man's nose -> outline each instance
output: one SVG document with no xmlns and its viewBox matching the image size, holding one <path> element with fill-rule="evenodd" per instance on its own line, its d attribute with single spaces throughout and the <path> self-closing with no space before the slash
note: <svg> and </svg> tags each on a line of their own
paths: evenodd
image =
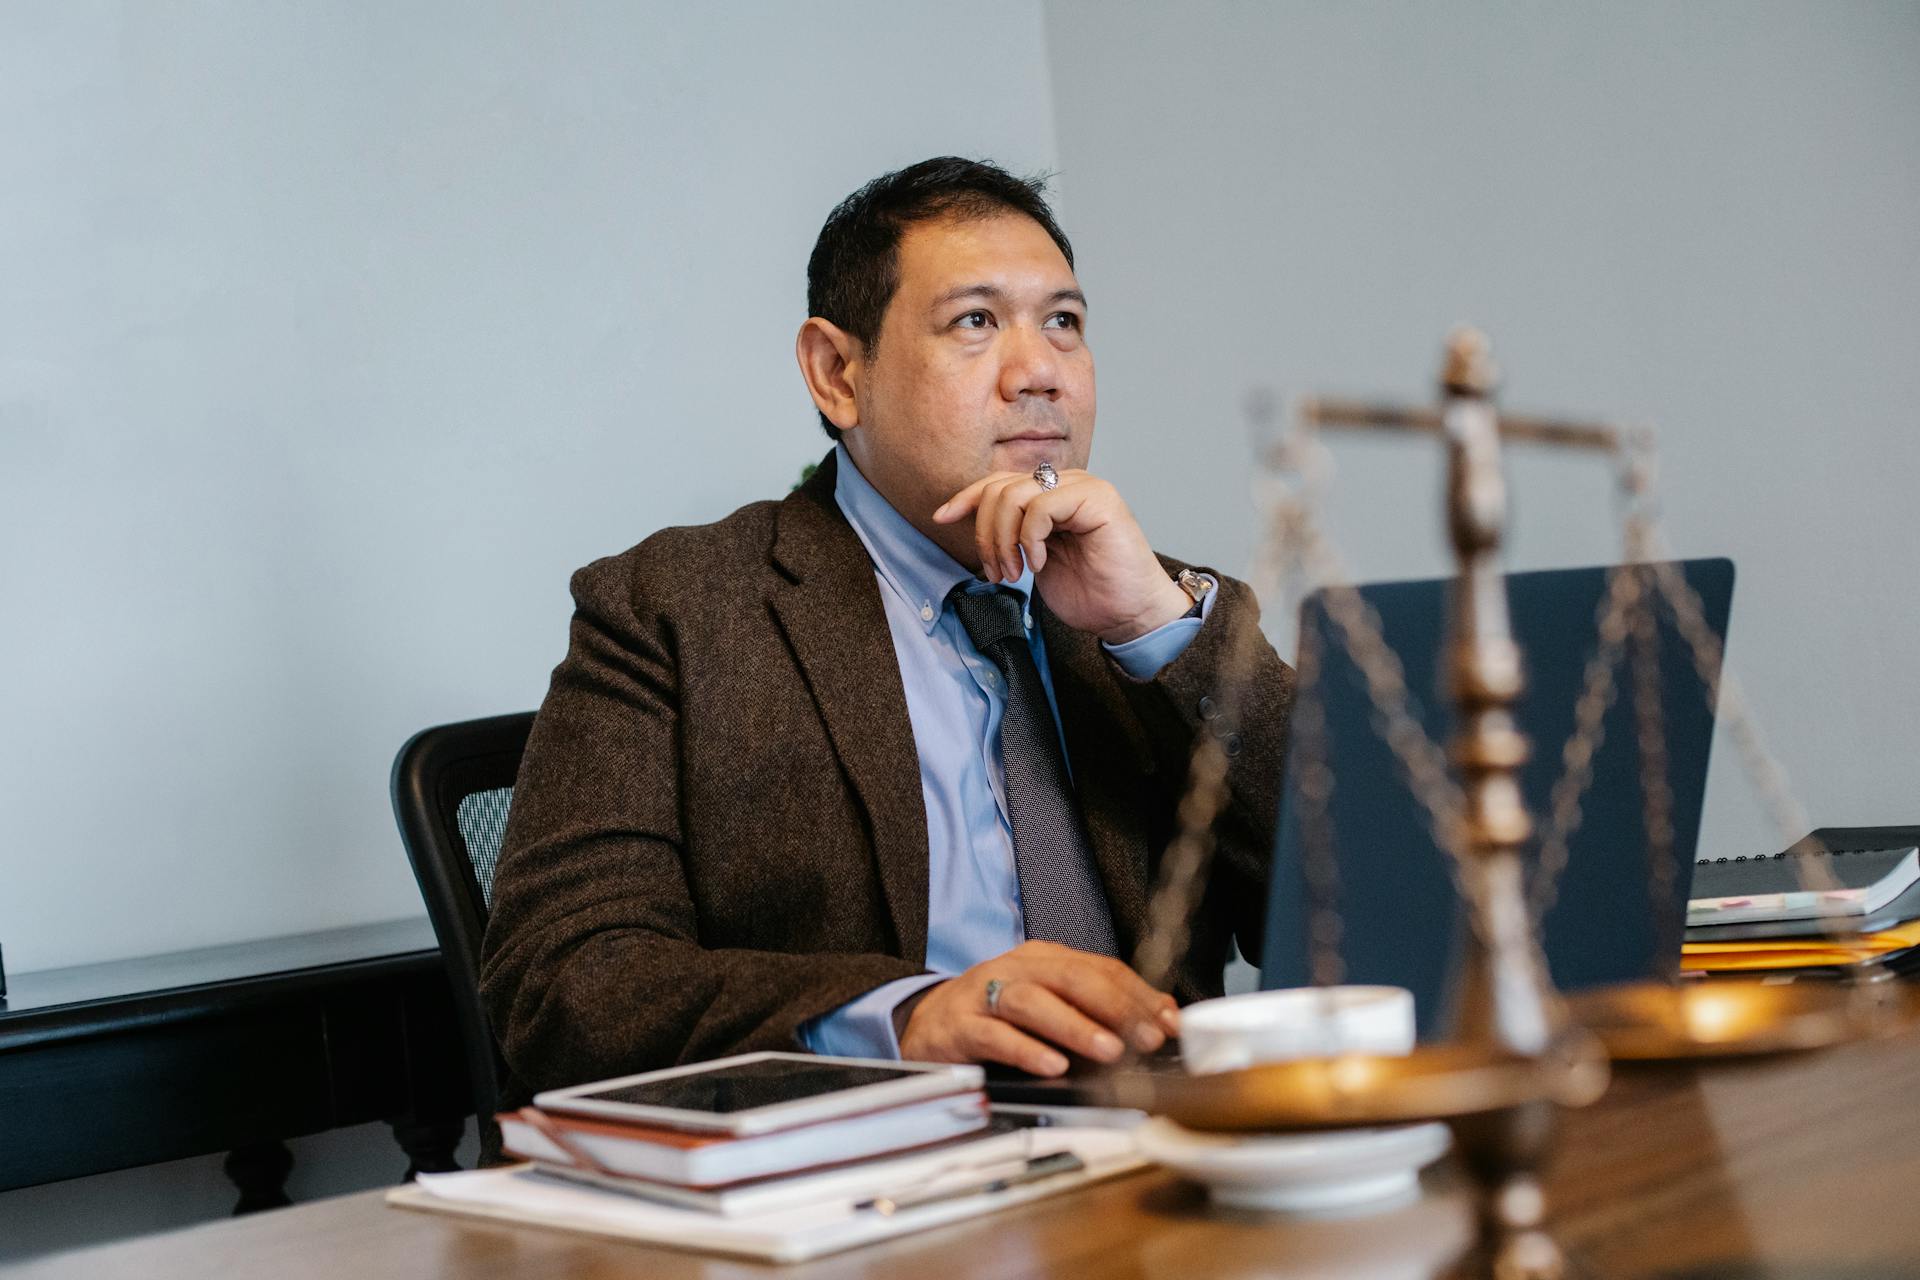
<svg viewBox="0 0 1920 1280">
<path fill-rule="evenodd" d="M 1043 330 L 1034 325 L 1016 324 L 1002 330 L 1003 359 L 1000 386 L 1002 397 L 1010 402 L 1018 402 L 1023 395 L 1036 395 L 1052 401 L 1060 396 L 1058 352 Z"/>
</svg>

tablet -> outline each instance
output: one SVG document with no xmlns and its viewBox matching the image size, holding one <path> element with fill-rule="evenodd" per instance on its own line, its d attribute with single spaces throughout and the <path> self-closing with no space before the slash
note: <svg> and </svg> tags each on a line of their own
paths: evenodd
<svg viewBox="0 0 1920 1280">
<path fill-rule="evenodd" d="M 762 1134 L 889 1108 L 909 1102 L 981 1089 L 985 1075 L 978 1066 L 932 1064 L 775 1052 L 760 1052 L 544 1092 L 534 1096 L 535 1105 L 543 1110 L 615 1120 L 633 1124 L 738 1136 Z"/>
</svg>

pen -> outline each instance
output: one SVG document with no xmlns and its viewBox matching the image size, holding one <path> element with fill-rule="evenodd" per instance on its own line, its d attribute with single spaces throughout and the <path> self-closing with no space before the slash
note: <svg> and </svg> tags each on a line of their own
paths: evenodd
<svg viewBox="0 0 1920 1280">
<path fill-rule="evenodd" d="M 1017 1171 L 990 1179 L 948 1189 L 885 1195 L 855 1204 L 856 1211 L 871 1209 L 883 1215 L 890 1215 L 910 1208 L 982 1194 L 988 1194 L 1086 1168 L 1084 1161 L 1073 1152 L 1060 1152 L 1051 1155 L 1030 1159 Z"/>
</svg>

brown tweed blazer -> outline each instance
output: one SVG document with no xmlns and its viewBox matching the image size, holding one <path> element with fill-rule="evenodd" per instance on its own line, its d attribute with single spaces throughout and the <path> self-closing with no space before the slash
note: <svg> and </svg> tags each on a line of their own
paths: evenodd
<svg viewBox="0 0 1920 1280">
<path fill-rule="evenodd" d="M 925 971 L 929 853 L 918 763 L 901 681 L 872 564 L 835 502 L 832 456 L 785 501 L 755 503 L 712 525 L 669 529 L 576 573 L 569 651 L 554 673 L 518 777 L 483 954 L 483 997 L 510 1068 L 532 1090 L 757 1049 L 796 1049 L 798 1025 L 888 981 Z M 1121 944 L 1129 953 L 1140 936 L 1152 874 L 1171 835 L 1193 736 L 1234 628 L 1254 626 L 1258 609 L 1244 585 L 1225 579 L 1208 621 L 1184 653 L 1149 682 L 1130 679 L 1090 637 L 1038 609 L 1079 797 Z M 1258 956 L 1292 675 L 1261 639 L 1253 685 L 1242 714 L 1215 870 L 1174 994 L 1184 1001 L 1218 993 L 1230 935 Z"/>
</svg>

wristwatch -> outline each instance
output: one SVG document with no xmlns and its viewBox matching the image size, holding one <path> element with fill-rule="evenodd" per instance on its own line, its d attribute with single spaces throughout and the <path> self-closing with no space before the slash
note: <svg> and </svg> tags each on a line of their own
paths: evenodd
<svg viewBox="0 0 1920 1280">
<path fill-rule="evenodd" d="M 1193 605 L 1183 617 L 1188 618 L 1196 618 L 1201 616 L 1205 598 L 1216 586 L 1212 580 L 1190 569 L 1182 569 L 1175 577 L 1175 582 L 1193 600 Z"/>
</svg>

